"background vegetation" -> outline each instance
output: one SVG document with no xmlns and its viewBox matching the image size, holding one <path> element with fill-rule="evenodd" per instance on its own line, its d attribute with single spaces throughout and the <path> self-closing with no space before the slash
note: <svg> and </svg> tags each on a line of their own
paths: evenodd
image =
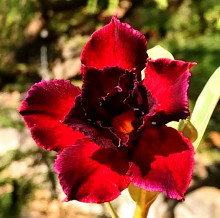
<svg viewBox="0 0 220 218">
<path fill-rule="evenodd" d="M 34 193 L 39 187 L 40 180 L 44 187 L 51 190 L 51 199 L 57 198 L 57 189 L 56 178 L 53 173 L 52 165 L 55 154 L 50 154 L 37 148 L 33 143 L 25 149 L 20 148 L 26 144 L 21 141 L 26 137 L 25 128 L 15 109 L 31 85 L 43 79 L 49 79 L 57 78 L 70 79 L 75 84 L 80 85 L 81 78 L 80 73 L 80 53 L 90 34 L 107 23 L 111 18 L 112 14 L 117 13 L 121 21 L 129 23 L 136 29 L 140 30 L 146 37 L 148 41 L 148 49 L 158 44 L 164 47 L 172 53 L 176 59 L 182 59 L 186 61 L 197 62 L 197 64 L 192 70 L 191 84 L 189 92 L 190 101 L 192 106 L 210 76 L 220 64 L 220 7 L 219 0 L 126 0 L 1 0 L 0 15 L 0 131 L 7 128 L 15 128 L 22 138 L 15 149 L 6 151 L 1 155 L 0 170 L 0 217 L 19 217 L 23 208 L 27 206 L 27 203 L 34 199 Z M 200 152 L 210 153 L 212 165 L 219 159 L 220 133 L 220 105 L 217 106 L 208 128 L 205 140 L 200 147 Z M 21 174 L 16 177 L 8 173 L 13 162 L 20 163 L 31 159 L 26 169 L 33 172 L 25 176 Z M 43 173 L 35 170 L 39 165 L 45 167 Z M 209 132 L 214 133 L 218 136 L 210 137 Z M 40 179 L 36 182 L 34 178 L 40 175 Z M 10 103 L 8 104 L 5 94 L 9 97 Z"/>
</svg>

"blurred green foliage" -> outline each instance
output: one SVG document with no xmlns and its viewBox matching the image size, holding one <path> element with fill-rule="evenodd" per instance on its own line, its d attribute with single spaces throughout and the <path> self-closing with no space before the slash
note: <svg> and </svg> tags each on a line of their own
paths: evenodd
<svg viewBox="0 0 220 218">
<path fill-rule="evenodd" d="M 148 41 L 148 48 L 151 48 L 158 44 L 162 46 L 171 52 L 175 58 L 198 63 L 192 70 L 191 84 L 189 92 L 190 101 L 193 105 L 208 79 L 219 65 L 220 55 L 220 9 L 219 0 L 201 0 L 199 1 L 187 0 L 70 0 L 1 0 L 0 15 L 0 92 L 6 92 L 17 91 L 25 93 L 32 84 L 41 80 L 42 76 L 40 73 L 41 56 L 40 54 L 41 46 L 47 46 L 48 52 L 48 68 L 51 70 L 56 61 L 64 62 L 63 48 L 66 42 L 80 35 L 81 39 L 81 43 L 77 44 L 72 50 L 72 57 L 76 58 L 79 57 L 81 49 L 91 33 L 97 29 L 108 23 L 112 15 L 117 13 L 121 21 L 130 23 L 135 29 L 140 30 L 146 37 Z M 35 189 L 36 185 L 32 179 L 28 177 L 12 178 L 4 178 L 0 176 L 0 190 L 8 184 L 11 188 L 10 192 L 0 193 L 0 217 L 18 217 L 22 207 L 27 203 Z M 28 156 L 33 159 L 33 164 L 30 169 L 40 163 L 48 167 L 45 179 L 45 181 L 50 181 L 51 190 L 56 190 L 56 181 L 53 173 L 52 164 L 54 157 L 46 152 L 41 150 L 33 150 L 23 153 L 18 151 L 10 152 L 1 157 L 0 174 L 10 166 L 11 162 L 15 160 L 21 163 Z M 1 109 L 0 114 L 0 119 L 1 127 L 15 127 L 21 132 L 24 126 L 21 121 L 13 120 L 10 116 L 9 110 Z M 216 130 L 220 131 L 220 106 L 217 105 L 215 112 L 208 126 L 210 130 Z M 81 78 L 78 74 L 76 77 L 68 78 L 78 83 Z M 42 30 L 48 30 L 48 37 L 42 37 Z M 10 211 L 12 207 L 15 211 Z"/>
<path fill-rule="evenodd" d="M 37 189 L 47 186 L 51 189 L 51 199 L 56 198 L 56 186 L 57 186 L 54 172 L 53 171 L 53 164 L 55 156 L 55 153 L 48 152 L 34 146 L 32 148 L 25 151 L 15 150 L 11 150 L 7 151 L 4 155 L 0 155 L 1 162 L 0 165 L 0 218 L 11 217 L 19 217 L 23 207 L 27 205 L 30 201 L 34 199 L 34 194 Z M 45 172 L 40 172 L 36 169 L 40 167 L 45 166 L 48 170 Z M 19 167 L 25 163 L 27 169 L 26 173 L 22 171 Z M 18 168 L 13 170 L 13 163 Z M 43 184 L 39 184 L 39 175 L 41 179 L 42 183 Z M 31 162 L 26 160 L 30 159 Z M 38 176 L 38 180 L 36 179 Z"/>
<path fill-rule="evenodd" d="M 10 91 L 15 90 L 19 90 L 23 91 L 27 90 L 26 84 L 39 80 L 38 74 L 40 61 L 39 48 L 42 43 L 39 30 L 35 36 L 36 38 L 30 42 L 30 36 L 25 35 L 28 25 L 39 13 L 44 23 L 41 28 L 47 28 L 50 32 L 48 43 L 50 47 L 56 47 L 56 41 L 61 37 L 70 37 L 78 34 L 89 35 L 99 26 L 107 22 L 107 20 L 99 19 L 105 9 L 109 10 L 109 15 L 119 12 L 115 9 L 124 2 L 131 2 L 131 8 L 123 14 L 122 20 L 128 22 L 137 29 L 141 30 L 147 36 L 149 48 L 159 44 L 171 51 L 175 58 L 190 61 L 194 61 L 199 64 L 193 68 L 192 84 L 190 92 L 191 99 L 195 99 L 199 94 L 210 75 L 218 66 L 220 51 L 220 40 L 219 36 L 220 28 L 220 6 L 217 0 L 206 1 L 206 0 L 197 1 L 189 0 L 149 0 L 127 1 L 109 0 L 99 1 L 95 0 L 81 1 L 71 1 L 47 0 L 43 1 L 29 0 L 1 0 L 0 17 L 0 73 L 1 77 L 0 82 L 0 87 Z M 57 52 L 52 48 L 49 56 L 51 62 L 58 56 Z M 12 84 L 14 88 L 10 87 L 7 83 Z M 63 7 L 58 8 L 59 5 Z"/>
<path fill-rule="evenodd" d="M 97 8 L 97 0 L 88 0 L 87 5 L 87 9 L 89 13 L 95 13 Z"/>
<path fill-rule="evenodd" d="M 3 0 L 1 1 L 0 16 L 0 22 L 1 30 L 0 34 L 1 38 L 1 45 L 5 44 L 10 43 L 17 40 L 21 38 L 23 34 L 21 30 L 25 27 L 34 15 L 33 3 L 36 2 L 33 0 Z M 12 33 L 16 33 L 17 34 L 12 34 Z"/>
</svg>

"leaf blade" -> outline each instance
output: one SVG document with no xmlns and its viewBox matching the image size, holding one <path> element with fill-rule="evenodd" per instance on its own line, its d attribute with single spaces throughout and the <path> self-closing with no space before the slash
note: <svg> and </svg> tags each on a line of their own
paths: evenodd
<svg viewBox="0 0 220 218">
<path fill-rule="evenodd" d="M 158 45 L 152 48 L 147 51 L 148 56 L 153 59 L 162 58 L 168 58 L 174 60 L 174 58 L 172 54 L 167 50 L 162 47 L 163 46 Z"/>
<path fill-rule="evenodd" d="M 199 96 L 197 100 L 193 111 L 190 120 L 193 125 L 194 125 L 198 132 L 198 137 L 197 139 L 193 144 L 196 150 L 203 136 L 209 121 L 217 103 L 219 99 L 220 95 L 220 67 L 216 69 L 216 70 L 212 75 L 206 84 Z"/>
</svg>

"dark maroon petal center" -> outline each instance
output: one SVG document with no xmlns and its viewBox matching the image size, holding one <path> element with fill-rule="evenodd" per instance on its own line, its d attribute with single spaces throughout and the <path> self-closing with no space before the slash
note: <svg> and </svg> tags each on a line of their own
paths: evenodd
<svg viewBox="0 0 220 218">
<path fill-rule="evenodd" d="M 75 107 L 69 113 L 65 120 L 65 124 L 77 130 L 81 131 L 86 135 L 92 137 L 95 142 L 100 145 L 106 147 L 112 147 L 113 143 L 116 147 L 126 146 L 129 138 L 128 136 L 133 129 L 132 124 L 133 121 L 138 118 L 143 117 L 153 111 L 155 106 L 155 101 L 150 94 L 137 78 L 136 74 L 131 71 L 124 70 L 117 67 L 108 67 L 101 70 L 91 67 L 87 67 L 83 76 L 83 80 L 84 84 L 82 90 L 82 95 L 76 99 Z M 127 129 L 129 123 L 129 131 L 123 131 L 123 125 Z M 120 126 L 116 123 L 121 123 L 121 128 Z M 132 115 L 130 118 L 127 114 Z"/>
</svg>

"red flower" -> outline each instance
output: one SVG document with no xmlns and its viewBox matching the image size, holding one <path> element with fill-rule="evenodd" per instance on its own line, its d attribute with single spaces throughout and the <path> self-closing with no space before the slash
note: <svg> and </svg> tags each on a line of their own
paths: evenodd
<svg viewBox="0 0 220 218">
<path fill-rule="evenodd" d="M 94 33 L 86 44 L 81 57 L 82 64 L 83 84 L 82 91 L 67 81 L 61 80 L 43 81 L 32 86 L 22 104 L 20 111 L 36 142 L 42 148 L 59 152 L 55 164 L 55 170 L 59 177 L 62 188 L 67 196 L 66 201 L 77 200 L 84 202 L 104 202 L 114 200 L 131 182 L 135 185 L 149 191 L 160 191 L 166 193 L 170 198 L 182 199 L 191 179 L 194 162 L 193 158 L 194 152 L 191 142 L 176 130 L 165 125 L 169 121 L 184 119 L 189 116 L 189 112 L 187 95 L 189 70 L 194 64 L 181 61 L 162 58 L 155 60 L 147 59 L 146 46 L 146 39 L 141 33 L 133 29 L 128 24 L 119 22 L 114 16 L 110 23 Z M 141 81 L 141 71 L 145 66 L 146 60 L 145 79 Z"/>
</svg>

